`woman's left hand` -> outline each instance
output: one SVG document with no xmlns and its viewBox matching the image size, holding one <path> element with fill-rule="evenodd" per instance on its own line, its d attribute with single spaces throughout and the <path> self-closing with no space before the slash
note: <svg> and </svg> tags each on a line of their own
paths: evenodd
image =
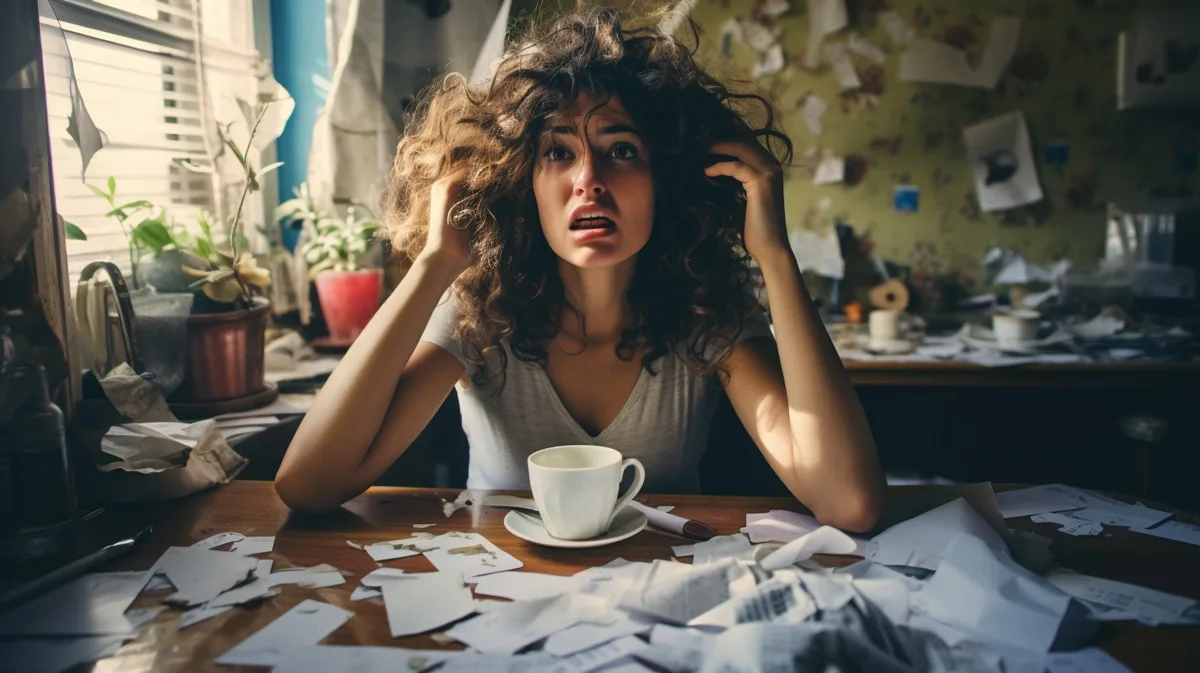
<svg viewBox="0 0 1200 673">
<path fill-rule="evenodd" d="M 784 211 L 782 166 L 757 142 L 752 143 L 740 141 L 722 141 L 713 144 L 710 148 L 711 153 L 733 157 L 734 159 L 719 162 L 704 169 L 707 177 L 727 176 L 736 179 L 743 185 L 747 198 L 744 240 L 746 251 L 760 263 L 764 257 L 782 251 L 790 251 L 786 229 Z"/>
</svg>

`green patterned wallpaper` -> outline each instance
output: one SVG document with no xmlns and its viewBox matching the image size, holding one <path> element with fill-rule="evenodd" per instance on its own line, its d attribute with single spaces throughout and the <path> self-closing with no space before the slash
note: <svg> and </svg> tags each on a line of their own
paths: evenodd
<svg viewBox="0 0 1200 673">
<path fill-rule="evenodd" d="M 929 273 L 959 272 L 974 278 L 986 248 L 993 243 L 1019 250 L 1032 262 L 1045 263 L 1065 255 L 1077 264 L 1093 263 L 1101 251 L 1105 201 L 1142 195 L 1191 196 L 1200 184 L 1193 163 L 1200 135 L 1200 124 L 1183 112 L 1117 112 L 1115 100 L 1116 33 L 1133 25 L 1138 10 L 1172 6 L 1165 2 L 1117 0 L 847 0 L 851 25 L 828 40 L 845 42 L 851 29 L 888 51 L 878 95 L 843 94 L 826 62 L 814 73 L 801 65 L 809 27 L 804 0 L 791 0 L 792 9 L 773 22 L 784 31 L 781 40 L 789 65 L 758 83 L 783 113 L 783 126 L 795 142 L 800 164 L 787 172 L 788 225 L 821 231 L 839 217 L 860 233 L 868 232 L 878 256 Z M 979 212 L 962 138 L 962 127 L 1015 110 L 1024 111 L 1045 197 L 1043 202 L 1003 214 Z M 876 18 L 888 6 L 898 10 L 919 38 L 948 41 L 966 47 L 973 64 L 978 62 L 994 16 L 1019 17 L 1021 34 L 1016 56 L 994 90 L 900 81 L 900 53 Z M 698 0 L 691 14 L 703 31 L 700 59 L 715 70 L 747 80 L 757 55 L 747 46 L 734 43 L 730 60 L 723 62 L 717 51 L 721 26 L 730 17 L 748 18 L 756 3 L 750 0 Z M 812 172 L 803 166 L 805 153 L 822 150 L 865 159 L 866 175 L 858 185 L 812 185 Z M 823 133 L 814 137 L 799 114 L 799 100 L 811 91 L 830 104 L 822 119 Z M 921 190 L 918 212 L 896 212 L 892 206 L 892 187 L 911 183 Z M 1065 165 L 1044 165 L 1045 145 L 1055 140 L 1069 143 L 1069 159 Z M 853 59 L 863 81 L 870 62 L 855 55 Z"/>
</svg>

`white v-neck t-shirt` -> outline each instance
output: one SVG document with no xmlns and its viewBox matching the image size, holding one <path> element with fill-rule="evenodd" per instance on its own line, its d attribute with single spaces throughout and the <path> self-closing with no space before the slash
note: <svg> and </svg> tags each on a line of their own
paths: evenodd
<svg viewBox="0 0 1200 673">
<path fill-rule="evenodd" d="M 535 451 L 556 445 L 583 444 L 608 446 L 642 462 L 647 474 L 643 492 L 662 493 L 699 493 L 699 462 L 707 444 L 711 419 L 721 391 L 716 375 L 698 376 L 677 356 L 670 352 L 652 364 L 656 374 L 642 370 L 630 396 L 614 420 L 597 435 L 590 435 L 570 415 L 541 365 L 518 360 L 505 343 L 508 357 L 503 388 L 499 386 L 499 376 L 493 376 L 481 387 L 470 381 L 476 369 L 467 359 L 460 343 L 452 337 L 457 320 L 456 303 L 451 295 L 437 306 L 420 340 L 440 346 L 465 365 L 467 385 L 461 380 L 455 387 L 469 450 L 468 488 L 529 490 L 527 457 Z M 759 311 L 742 329 L 736 341 L 763 336 L 772 337 L 765 315 Z"/>
</svg>

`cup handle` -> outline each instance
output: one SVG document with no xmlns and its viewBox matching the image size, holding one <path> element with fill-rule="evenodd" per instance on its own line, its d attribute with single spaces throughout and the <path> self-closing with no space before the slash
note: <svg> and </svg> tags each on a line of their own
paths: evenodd
<svg viewBox="0 0 1200 673">
<path fill-rule="evenodd" d="M 645 480 L 645 473 L 643 465 L 636 459 L 630 458 L 622 461 L 620 474 L 623 475 L 626 468 L 633 466 L 635 474 L 633 482 L 624 495 L 619 498 L 615 505 L 608 521 L 608 527 L 611 527 L 613 521 L 618 513 L 640 492 Z"/>
</svg>

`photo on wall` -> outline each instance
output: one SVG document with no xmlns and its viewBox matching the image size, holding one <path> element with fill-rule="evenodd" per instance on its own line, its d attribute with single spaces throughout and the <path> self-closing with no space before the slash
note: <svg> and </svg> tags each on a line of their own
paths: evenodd
<svg viewBox="0 0 1200 673">
<path fill-rule="evenodd" d="M 1043 197 L 1034 160 L 1027 126 L 1021 112 L 1012 112 L 963 129 L 964 139 L 981 210 L 989 212 L 1009 209 L 1040 201 Z"/>
</svg>

